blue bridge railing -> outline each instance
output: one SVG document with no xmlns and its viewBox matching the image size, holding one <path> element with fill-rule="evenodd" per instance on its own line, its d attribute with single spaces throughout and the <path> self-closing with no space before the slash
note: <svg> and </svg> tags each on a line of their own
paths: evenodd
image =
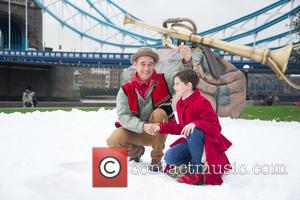
<svg viewBox="0 0 300 200">
<path fill-rule="evenodd" d="M 84 66 L 99 67 L 108 66 L 114 67 L 121 66 L 125 66 L 125 67 L 130 65 L 130 58 L 131 54 L 127 53 L 101 53 L 79 52 L 74 52 L 52 51 L 29 51 L 7 50 L 0 50 L 0 62 L 11 62 L 24 63 L 52 65 L 71 65 Z"/>
<path fill-rule="evenodd" d="M 74 52 L 52 51 L 44 51 L 4 50 L 0 50 L 0 63 L 22 63 L 44 65 L 61 65 L 68 66 L 91 67 L 110 67 L 114 68 L 123 67 L 127 67 L 131 65 L 130 61 L 132 54 L 130 53 L 105 53 L 83 52 Z M 256 70 L 271 71 L 270 68 L 260 63 L 255 62 L 243 57 L 229 54 L 220 54 L 222 57 L 230 62 L 238 68 L 241 69 L 246 65 L 251 66 L 251 69 Z M 295 63 L 289 63 L 288 69 L 287 73 L 291 73 L 296 72 L 300 73 L 300 67 Z"/>
</svg>

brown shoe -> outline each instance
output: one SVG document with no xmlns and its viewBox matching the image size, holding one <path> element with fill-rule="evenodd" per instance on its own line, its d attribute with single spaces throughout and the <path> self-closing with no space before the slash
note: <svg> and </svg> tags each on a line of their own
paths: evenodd
<svg viewBox="0 0 300 200">
<path fill-rule="evenodd" d="M 129 158 L 129 162 L 130 161 L 134 160 L 136 162 L 140 162 L 140 159 L 142 155 L 143 155 L 145 151 L 145 147 L 143 146 L 139 146 L 141 147 L 136 157 Z"/>
<path fill-rule="evenodd" d="M 151 163 L 149 167 L 149 170 L 154 172 L 158 172 L 162 170 L 162 165 L 160 160 L 158 160 L 152 159 Z"/>
</svg>

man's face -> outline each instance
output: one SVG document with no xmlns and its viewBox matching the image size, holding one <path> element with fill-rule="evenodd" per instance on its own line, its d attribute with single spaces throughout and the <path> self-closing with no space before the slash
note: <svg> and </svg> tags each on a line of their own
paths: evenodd
<svg viewBox="0 0 300 200">
<path fill-rule="evenodd" d="M 138 74 L 139 79 L 143 81 L 149 79 L 153 73 L 155 65 L 154 64 L 154 59 L 152 57 L 148 56 L 142 56 L 137 59 L 137 60 L 133 62 L 134 68 L 135 66 L 136 71 Z"/>
</svg>

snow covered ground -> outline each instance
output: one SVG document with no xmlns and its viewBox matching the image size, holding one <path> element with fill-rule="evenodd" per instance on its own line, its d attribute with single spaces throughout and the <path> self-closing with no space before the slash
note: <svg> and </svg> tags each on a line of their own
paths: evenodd
<svg viewBox="0 0 300 200">
<path fill-rule="evenodd" d="M 224 183 L 220 186 L 190 186 L 178 183 L 173 179 L 161 173 L 144 175 L 140 174 L 136 175 L 130 171 L 137 163 L 129 163 L 128 188 L 92 188 L 92 147 L 106 147 L 105 140 L 114 128 L 113 123 L 116 119 L 116 111 L 101 109 L 97 112 L 85 112 L 77 110 L 70 112 L 59 111 L 51 112 L 36 112 L 23 114 L 19 113 L 7 114 L 0 113 L 0 200 L 40 200 L 47 199 L 51 200 L 70 199 L 124 199 L 177 199 L 263 199 L 300 199 L 300 155 L 300 122 L 283 122 L 222 118 L 220 120 L 223 127 L 223 134 L 234 143 L 228 152 L 229 159 L 236 168 L 235 173 L 224 177 Z M 149 146 L 142 160 L 145 165 L 152 161 L 149 155 L 150 149 Z M 169 136 L 167 143 L 169 144 L 176 139 L 176 136 Z M 280 164 L 281 168 L 271 172 L 272 166 Z M 244 174 L 247 169 L 249 174 Z M 241 170 L 238 175 L 237 169 Z"/>
</svg>

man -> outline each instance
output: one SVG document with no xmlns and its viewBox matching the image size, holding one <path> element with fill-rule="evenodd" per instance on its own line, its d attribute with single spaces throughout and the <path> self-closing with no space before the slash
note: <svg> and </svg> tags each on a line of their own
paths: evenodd
<svg viewBox="0 0 300 200">
<path fill-rule="evenodd" d="M 23 107 L 35 107 L 34 100 L 35 96 L 35 92 L 33 91 L 31 91 L 31 87 L 27 87 L 25 91 L 24 90 L 22 99 Z"/>
<path fill-rule="evenodd" d="M 124 147 L 128 148 L 128 152 L 129 160 L 139 161 L 145 150 L 144 146 L 152 146 L 151 156 L 152 160 L 149 169 L 153 171 L 160 171 L 162 167 L 161 162 L 166 139 L 165 135 L 154 136 L 150 134 L 152 132 L 150 123 L 159 123 L 168 120 L 168 114 L 172 113 L 169 112 L 171 99 L 174 93 L 173 86 L 173 76 L 176 72 L 165 74 L 156 72 L 155 67 L 159 60 L 159 56 L 150 48 L 146 47 L 142 47 L 133 55 L 131 61 L 135 70 L 135 71 L 130 80 L 124 83 L 120 89 L 117 96 L 117 111 L 119 123 L 116 123 L 117 127 L 107 140 L 107 145 L 110 147 Z M 183 56 L 183 62 L 189 62 L 192 53 L 188 47 L 181 45 L 179 50 Z M 172 67 L 170 67 L 170 71 L 172 71 Z"/>
</svg>

